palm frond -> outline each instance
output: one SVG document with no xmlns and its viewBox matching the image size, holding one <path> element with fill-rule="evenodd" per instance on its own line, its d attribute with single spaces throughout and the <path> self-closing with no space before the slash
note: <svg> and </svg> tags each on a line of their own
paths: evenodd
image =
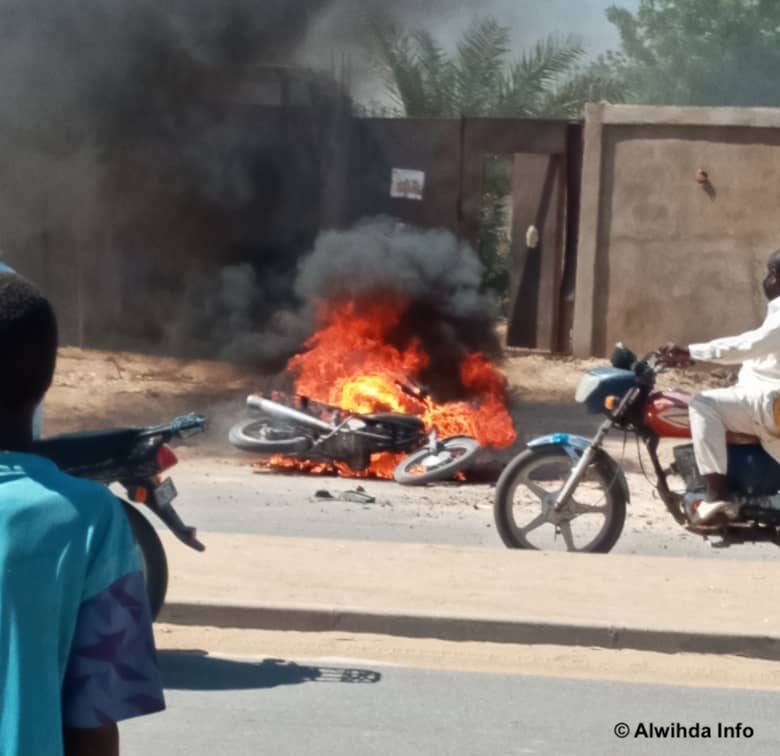
<svg viewBox="0 0 780 756">
<path fill-rule="evenodd" d="M 439 47 L 430 33 L 420 30 L 413 32 L 401 31 L 390 22 L 373 22 L 369 27 L 374 38 L 375 64 L 384 80 L 387 92 L 396 104 L 408 116 L 438 116 L 451 114 L 454 88 L 452 65 L 445 51 Z"/>
<path fill-rule="evenodd" d="M 414 43 L 410 35 L 401 31 L 390 23 L 382 23 L 372 22 L 371 29 L 377 53 L 375 62 L 384 81 L 388 93 L 392 100 L 409 115 L 426 107 L 427 97 L 417 59 Z"/>
<path fill-rule="evenodd" d="M 576 37 L 559 38 L 551 36 L 540 41 L 529 51 L 525 52 L 519 60 L 515 62 L 502 80 L 498 100 L 498 115 L 533 115 L 539 110 L 540 102 L 545 95 L 560 79 L 568 74 L 580 61 L 586 52 Z"/>
<path fill-rule="evenodd" d="M 411 38 L 415 52 L 415 63 L 428 99 L 427 115 L 434 116 L 440 116 L 451 115 L 456 108 L 455 69 L 445 50 L 438 45 L 432 35 L 426 31 L 420 30 L 412 33 Z"/>
<path fill-rule="evenodd" d="M 544 117 L 580 117 L 586 102 L 599 102 L 605 100 L 611 103 L 621 103 L 625 101 L 627 93 L 624 82 L 614 77 L 585 70 L 571 76 L 554 89 L 545 93 L 538 103 L 538 109 L 533 115 Z"/>
<path fill-rule="evenodd" d="M 508 28 L 499 24 L 495 19 L 489 18 L 481 21 L 465 33 L 458 45 L 454 65 L 454 79 L 457 95 L 458 115 L 488 115 L 494 108 L 496 94 L 500 88 L 510 44 L 510 34 Z"/>
</svg>

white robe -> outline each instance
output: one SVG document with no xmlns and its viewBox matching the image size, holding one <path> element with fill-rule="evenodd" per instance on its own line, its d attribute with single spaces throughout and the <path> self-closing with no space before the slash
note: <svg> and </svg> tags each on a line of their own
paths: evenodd
<svg viewBox="0 0 780 756">
<path fill-rule="evenodd" d="M 691 357 L 695 360 L 727 365 L 743 363 L 736 386 L 744 402 L 754 418 L 754 431 L 767 451 L 780 463 L 780 430 L 777 426 L 774 411 L 775 400 L 780 398 L 780 296 L 769 303 L 766 318 L 759 328 L 733 337 L 720 338 L 706 343 L 693 344 L 689 346 Z"/>
</svg>

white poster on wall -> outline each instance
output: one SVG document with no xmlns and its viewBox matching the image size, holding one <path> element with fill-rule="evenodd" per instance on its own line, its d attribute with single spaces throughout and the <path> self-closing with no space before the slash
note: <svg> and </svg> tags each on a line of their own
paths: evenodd
<svg viewBox="0 0 780 756">
<path fill-rule="evenodd" d="M 391 183 L 391 197 L 421 201 L 423 198 L 425 179 L 425 173 L 417 170 L 401 169 L 393 169 Z"/>
</svg>

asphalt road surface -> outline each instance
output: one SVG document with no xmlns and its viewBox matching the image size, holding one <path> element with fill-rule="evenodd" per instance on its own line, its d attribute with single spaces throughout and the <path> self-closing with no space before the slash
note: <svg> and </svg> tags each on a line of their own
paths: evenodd
<svg viewBox="0 0 780 756">
<path fill-rule="evenodd" d="M 267 754 L 334 756 L 348 754 L 396 756 L 443 754 L 535 754 L 541 756 L 588 756 L 656 754 L 775 756 L 780 746 L 780 693 L 686 688 L 624 683 L 418 670 L 341 660 L 298 662 L 270 659 L 259 661 L 208 657 L 198 652 L 164 652 L 160 655 L 170 711 L 122 724 L 123 755 L 252 756 Z"/>
<path fill-rule="evenodd" d="M 426 543 L 504 548 L 495 529 L 492 510 L 494 489 L 488 485 L 441 484 L 419 488 L 402 486 L 390 481 L 363 481 L 295 474 L 257 473 L 249 465 L 250 457 L 238 457 L 234 460 L 221 462 L 202 458 L 186 460 L 170 472 L 181 495 L 174 503 L 183 519 L 203 532 L 228 532 L 311 538 L 327 538 Z M 687 533 L 674 522 L 640 471 L 629 468 L 628 475 L 632 498 L 624 531 L 614 551 L 618 553 L 724 559 L 775 559 L 780 557 L 777 547 L 765 544 L 740 546 L 724 550 L 712 549 L 703 539 Z M 376 501 L 365 504 L 341 500 L 338 496 L 362 486 Z M 326 492 L 334 498 L 317 498 L 317 492 Z"/>
</svg>

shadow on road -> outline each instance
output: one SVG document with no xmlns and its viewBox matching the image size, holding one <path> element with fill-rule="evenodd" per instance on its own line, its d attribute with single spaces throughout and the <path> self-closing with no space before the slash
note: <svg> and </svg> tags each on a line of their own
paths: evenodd
<svg viewBox="0 0 780 756">
<path fill-rule="evenodd" d="M 163 683 L 166 689 L 210 691 L 272 688 L 283 685 L 294 685 L 309 682 L 332 683 L 379 683 L 382 675 L 374 670 L 333 667 L 304 666 L 280 659 L 266 659 L 261 662 L 239 661 L 209 656 L 206 651 L 198 650 L 181 651 L 159 651 L 158 655 Z"/>
</svg>

